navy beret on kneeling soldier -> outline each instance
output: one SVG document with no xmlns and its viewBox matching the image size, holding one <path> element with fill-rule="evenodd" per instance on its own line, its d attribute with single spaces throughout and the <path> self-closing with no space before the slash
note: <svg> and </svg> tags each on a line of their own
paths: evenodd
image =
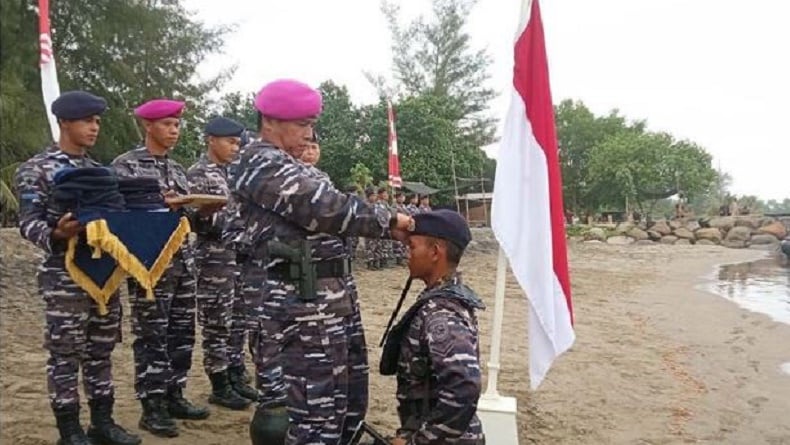
<svg viewBox="0 0 790 445">
<path fill-rule="evenodd" d="M 397 388 L 398 412 L 401 424 L 391 444 L 451 444 L 481 445 L 485 443 L 482 427 L 476 413 L 481 387 L 481 375 L 479 362 L 478 325 L 475 311 L 485 307 L 472 289 L 462 284 L 456 270 L 464 250 L 472 238 L 469 228 L 462 216 L 451 210 L 438 210 L 414 215 L 414 225 L 408 240 L 410 251 L 409 263 L 410 279 L 401 298 L 405 297 L 412 279 L 425 281 L 426 287 L 396 326 L 387 332 L 380 367 L 382 375 L 397 375 Z"/>
</svg>

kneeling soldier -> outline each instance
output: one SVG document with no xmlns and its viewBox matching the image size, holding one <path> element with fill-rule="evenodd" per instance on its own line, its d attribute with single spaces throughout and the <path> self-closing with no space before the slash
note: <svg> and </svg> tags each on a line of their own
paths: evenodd
<svg viewBox="0 0 790 445">
<path fill-rule="evenodd" d="M 458 213 L 446 209 L 413 215 L 414 224 L 408 238 L 410 277 L 425 282 L 426 288 L 396 326 L 388 334 L 381 362 L 381 372 L 385 375 L 397 374 L 397 388 L 398 412 L 401 424 L 391 444 L 446 444 L 483 445 L 485 441 L 481 424 L 476 414 L 481 385 L 478 339 L 478 325 L 475 311 L 485 306 L 473 290 L 461 283 L 456 271 L 463 252 L 472 237 L 466 222 Z"/>
</svg>

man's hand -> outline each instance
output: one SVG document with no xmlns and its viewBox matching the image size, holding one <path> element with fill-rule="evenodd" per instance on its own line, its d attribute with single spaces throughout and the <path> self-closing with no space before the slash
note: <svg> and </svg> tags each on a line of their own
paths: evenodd
<svg viewBox="0 0 790 445">
<path fill-rule="evenodd" d="M 182 207 L 183 203 L 182 201 L 178 200 L 179 196 L 178 192 L 174 191 L 175 190 L 171 190 L 164 193 L 164 199 L 166 204 L 172 210 L 178 210 Z"/>
<path fill-rule="evenodd" d="M 407 445 L 407 440 L 403 438 L 396 437 L 391 440 L 390 445 Z"/>
<path fill-rule="evenodd" d="M 82 231 L 85 228 L 76 220 L 71 212 L 68 212 L 61 217 L 51 235 L 54 240 L 66 240 L 72 238 Z"/>
<path fill-rule="evenodd" d="M 406 243 L 410 234 L 414 229 L 414 220 L 411 216 L 400 213 L 396 213 L 396 221 L 394 225 L 391 230 L 391 234 L 392 238 L 402 242 Z"/>
</svg>

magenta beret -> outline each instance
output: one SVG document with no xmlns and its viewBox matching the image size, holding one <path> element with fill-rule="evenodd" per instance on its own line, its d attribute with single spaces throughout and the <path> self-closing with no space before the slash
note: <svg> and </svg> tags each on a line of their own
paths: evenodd
<svg viewBox="0 0 790 445">
<path fill-rule="evenodd" d="M 299 81 L 287 79 L 280 79 L 272 82 L 264 86 L 255 97 L 254 107 L 263 115 L 270 118 L 284 120 L 296 120 L 316 117 L 322 112 L 322 98 L 320 92 Z"/>
<path fill-rule="evenodd" d="M 134 114 L 138 117 L 148 120 L 155 120 L 173 117 L 180 117 L 184 108 L 185 104 L 184 102 L 166 99 L 156 99 L 143 103 L 134 110 Z"/>
</svg>

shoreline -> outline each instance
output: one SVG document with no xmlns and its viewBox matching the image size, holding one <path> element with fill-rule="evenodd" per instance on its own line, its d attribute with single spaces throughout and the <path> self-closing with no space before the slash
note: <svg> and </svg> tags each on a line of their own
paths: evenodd
<svg viewBox="0 0 790 445">
<path fill-rule="evenodd" d="M 626 246 L 583 244 L 569 246 L 577 341 L 570 350 L 557 359 L 543 384 L 535 392 L 529 389 L 528 371 L 527 302 L 511 273 L 507 278 L 498 392 L 517 399 L 520 444 L 611 444 L 740 443 L 772 445 L 790 443 L 790 377 L 782 371 L 784 364 L 790 369 L 790 326 L 773 321 L 699 287 L 722 263 L 743 263 L 764 256 L 764 252 L 711 246 Z M 19 238 L 18 232 L 1 231 L 3 255 L 0 267 L 3 295 L 0 299 L 0 443 L 35 445 L 53 444 L 57 434 L 47 398 L 45 364 L 48 355 L 42 347 L 43 305 L 34 286 L 39 253 Z M 116 399 L 115 410 L 117 423 L 142 436 L 145 444 L 175 445 L 249 443 L 248 427 L 252 409 L 238 412 L 213 407 L 208 420 L 179 422 L 181 436 L 164 440 L 139 431 L 140 404 L 134 398 L 130 324 L 127 300 L 124 296 L 123 340 L 113 353 Z M 370 362 L 370 399 L 367 420 L 380 432 L 390 435 L 397 425 L 394 379 L 378 375 L 379 340 L 399 294 L 405 269 L 396 268 L 356 273 Z M 491 252 L 472 251 L 461 262 L 465 282 L 477 291 L 489 309 L 479 313 L 482 368 L 488 363 L 494 297 L 496 249 Z M 202 368 L 199 328 L 186 396 L 204 406 L 211 388 Z M 87 406 L 82 398 L 83 424 L 87 423 Z M 487 369 L 483 369 L 483 389 L 487 385 Z"/>
</svg>

